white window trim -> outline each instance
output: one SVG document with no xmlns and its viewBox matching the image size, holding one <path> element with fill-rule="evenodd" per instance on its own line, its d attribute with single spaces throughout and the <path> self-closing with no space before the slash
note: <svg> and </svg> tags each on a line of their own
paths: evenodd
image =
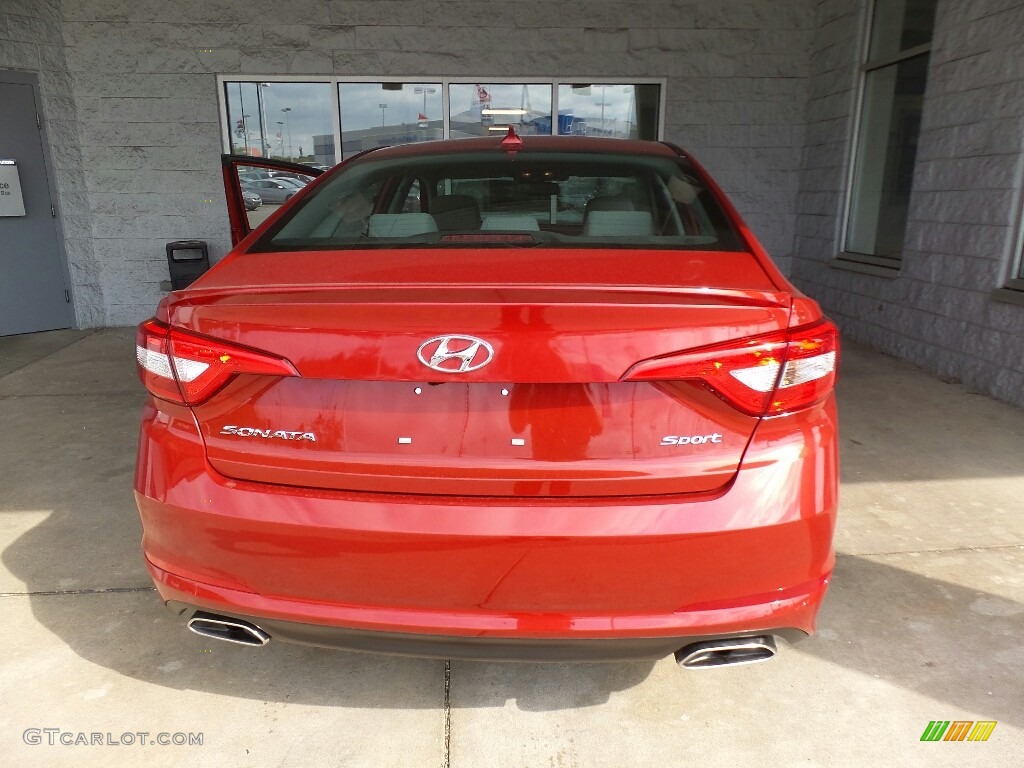
<svg viewBox="0 0 1024 768">
<path fill-rule="evenodd" d="M 846 251 L 853 204 L 853 190 L 855 181 L 867 79 L 869 73 L 889 66 L 896 66 L 901 62 L 931 52 L 932 42 L 901 51 L 894 55 L 874 60 L 869 59 L 875 10 L 879 0 L 867 0 L 863 16 L 858 55 L 859 66 L 856 74 L 855 101 L 848 153 L 845 183 L 842 197 L 836 246 L 839 260 L 872 267 L 878 269 L 878 274 L 895 273 L 901 268 L 902 260 L 855 252 Z"/>
<path fill-rule="evenodd" d="M 453 84 L 509 84 L 546 85 L 552 87 L 552 135 L 556 135 L 558 121 L 555 117 L 558 113 L 558 86 L 580 83 L 591 83 L 613 85 L 659 85 L 659 110 L 657 130 L 657 141 L 664 140 L 666 106 L 667 78 L 623 77 L 614 78 L 593 76 L 566 78 L 518 77 L 402 75 L 363 75 L 359 76 L 321 75 L 269 75 L 263 76 L 249 75 L 221 74 L 216 76 L 218 106 L 223 152 L 230 153 L 231 149 L 225 83 L 293 82 L 298 83 L 326 83 L 332 85 L 333 123 L 335 146 L 340 148 L 342 143 L 338 85 L 343 83 L 382 82 L 419 82 L 441 83 L 443 119 L 443 137 L 450 138 L 449 86 Z"/>
<path fill-rule="evenodd" d="M 1021 298 L 1024 298 L 1024 152 L 1018 156 L 1015 172 L 1014 205 L 1017 215 L 1015 226 L 1012 235 L 1008 237 L 1009 256 L 1005 260 L 1006 272 L 1003 287 L 1006 291 L 1021 292 Z"/>
<path fill-rule="evenodd" d="M 1009 270 L 1004 284 L 1007 289 L 1018 291 L 1024 291 L 1024 191 L 1021 187 L 1021 179 L 1020 168 L 1018 167 L 1017 203 L 1018 219 L 1015 236 L 1008 238 L 1011 243 L 1012 251 L 1008 260 Z"/>
</svg>

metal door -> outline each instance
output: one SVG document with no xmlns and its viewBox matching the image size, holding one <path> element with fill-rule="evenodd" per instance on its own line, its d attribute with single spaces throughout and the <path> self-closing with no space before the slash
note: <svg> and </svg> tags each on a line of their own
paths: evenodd
<svg viewBox="0 0 1024 768">
<path fill-rule="evenodd" d="M 0 72 L 0 193 L 5 196 L 0 198 L 0 336 L 70 327 L 74 321 L 64 269 L 56 209 L 53 204 L 44 147 L 36 87 L 28 82 L 9 82 L 15 79 L 21 80 L 25 75 Z M 20 210 L 15 197 L 19 183 L 24 215 L 17 215 Z"/>
</svg>

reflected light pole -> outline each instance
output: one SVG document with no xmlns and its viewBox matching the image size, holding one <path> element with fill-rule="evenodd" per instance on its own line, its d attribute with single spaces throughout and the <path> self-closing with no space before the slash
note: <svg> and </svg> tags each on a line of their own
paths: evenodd
<svg viewBox="0 0 1024 768">
<path fill-rule="evenodd" d="M 606 135 L 608 134 L 605 117 L 605 108 L 613 105 L 606 100 L 606 85 L 601 85 L 601 100 L 598 104 L 601 109 L 600 117 L 602 134 Z"/>
<path fill-rule="evenodd" d="M 602 133 L 606 135 L 607 133 L 605 117 L 605 108 L 612 105 L 606 101 L 606 86 L 602 85 L 601 88 L 602 91 L 601 96 L 601 101 L 597 103 L 601 109 L 600 116 Z"/>
<path fill-rule="evenodd" d="M 244 144 L 244 150 L 243 154 L 248 155 L 250 154 L 249 143 L 249 132 L 248 123 L 246 122 L 250 115 L 243 113 L 241 116 L 241 123 L 242 127 L 241 131 Z"/>
<path fill-rule="evenodd" d="M 427 114 L 427 108 L 426 106 L 428 94 L 432 95 L 436 93 L 438 89 L 425 87 L 414 87 L 414 94 L 423 94 L 423 109 L 422 113 L 425 117 Z"/>
<path fill-rule="evenodd" d="M 290 128 L 289 113 L 293 110 L 289 106 L 281 109 L 285 116 L 285 126 L 288 136 L 289 160 L 293 159 L 292 136 L 291 138 Z"/>
<path fill-rule="evenodd" d="M 246 121 L 249 115 L 245 114 L 245 110 L 243 90 L 241 81 L 238 85 L 239 104 L 241 115 L 241 124 L 242 136 L 245 146 L 243 154 L 248 155 L 249 153 L 248 142 L 248 131 Z"/>
<path fill-rule="evenodd" d="M 266 113 L 265 96 L 264 89 L 271 85 L 267 82 L 261 82 L 257 84 L 257 92 L 260 115 L 261 151 L 263 157 L 268 157 L 270 150 L 269 127 L 267 123 Z"/>
<path fill-rule="evenodd" d="M 598 103 L 601 109 L 600 117 L 601 125 L 601 130 L 603 134 L 607 134 L 605 115 L 605 107 L 612 105 L 608 102 L 603 101 Z"/>
</svg>

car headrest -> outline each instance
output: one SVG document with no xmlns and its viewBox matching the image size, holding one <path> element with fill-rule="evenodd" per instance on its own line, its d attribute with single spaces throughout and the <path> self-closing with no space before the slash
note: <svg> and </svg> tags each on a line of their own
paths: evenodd
<svg viewBox="0 0 1024 768">
<path fill-rule="evenodd" d="M 437 232 L 438 227 L 433 217 L 426 213 L 403 213 L 399 214 L 373 214 L 369 218 L 368 236 L 372 238 L 399 238 Z"/>
<path fill-rule="evenodd" d="M 471 229 L 479 229 L 481 224 L 481 218 L 479 206 L 475 198 L 468 195 L 446 195 L 435 198 L 431 203 L 431 213 L 434 217 L 439 230 L 444 231 Z"/>
<path fill-rule="evenodd" d="M 635 206 L 631 200 L 625 196 L 615 195 L 609 195 L 591 198 L 585 205 L 585 216 L 594 211 L 630 211 L 635 210 Z"/>
<path fill-rule="evenodd" d="M 649 212 L 628 210 L 626 211 L 593 211 L 584 220 L 583 235 L 589 237 L 628 237 L 632 236 L 649 237 L 654 233 L 653 218 Z"/>
<path fill-rule="evenodd" d="M 534 216 L 528 215 L 508 215 L 501 214 L 497 215 L 491 215 L 484 218 L 481 227 L 482 230 L 501 231 L 539 231 L 539 225 L 537 220 Z"/>
</svg>

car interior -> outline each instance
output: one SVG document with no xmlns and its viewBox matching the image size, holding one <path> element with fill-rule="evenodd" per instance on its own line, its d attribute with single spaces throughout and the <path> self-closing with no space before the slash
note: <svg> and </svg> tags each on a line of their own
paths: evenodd
<svg viewBox="0 0 1024 768">
<path fill-rule="evenodd" d="M 301 200 L 255 244 L 253 251 L 273 251 L 294 248 L 334 248 L 425 245 L 526 244 L 562 246 L 606 244 L 611 247 L 644 246 L 735 251 L 739 242 L 710 191 L 678 164 L 658 158 L 658 163 L 627 163 L 605 158 L 592 162 L 560 162 L 558 157 L 539 156 L 528 161 L 472 162 L 456 154 L 449 162 L 432 162 L 416 165 L 365 162 L 324 181 L 312 194 Z"/>
</svg>

